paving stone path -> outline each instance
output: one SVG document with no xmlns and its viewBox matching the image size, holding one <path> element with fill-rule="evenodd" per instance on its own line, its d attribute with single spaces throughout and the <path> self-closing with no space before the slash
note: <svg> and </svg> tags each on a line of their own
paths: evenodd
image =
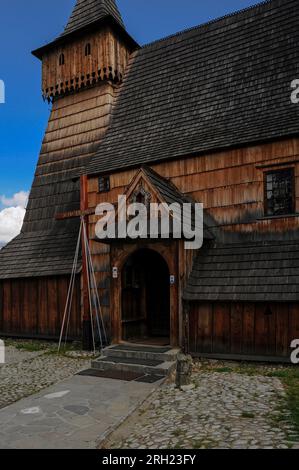
<svg viewBox="0 0 299 470">
<path fill-rule="evenodd" d="M 5 364 L 0 366 L 0 409 L 14 402 L 39 391 L 55 383 L 72 376 L 77 372 L 90 365 L 90 360 L 80 357 L 67 357 L 55 354 L 57 348 L 56 344 L 39 344 L 40 350 L 34 351 L 28 351 L 25 349 L 17 349 L 18 341 L 12 345 L 7 346 L 5 352 Z"/>
<path fill-rule="evenodd" d="M 0 410 L 0 449 L 96 449 L 99 443 L 110 430 L 121 423 L 125 419 L 145 400 L 158 385 L 107 379 L 87 376 L 75 375 L 44 390 Z"/>
<path fill-rule="evenodd" d="M 294 433 L 291 426 L 281 419 L 281 408 L 285 393 L 281 381 L 277 378 L 258 376 L 249 376 L 233 373 L 200 372 L 196 371 L 193 376 L 193 385 L 184 391 L 177 390 L 174 385 L 169 384 L 156 391 L 153 397 L 132 421 L 123 426 L 105 443 L 105 447 L 114 448 L 153 448 L 157 449 L 170 448 L 219 448 L 224 449 L 289 448 L 295 444 L 289 440 Z M 287 412 L 283 410 L 285 419 Z"/>
<path fill-rule="evenodd" d="M 57 355 L 57 344 L 33 342 L 21 344 L 10 340 L 6 350 L 6 364 L 0 366 L 0 449 L 79 449 L 96 448 L 105 435 L 129 416 L 149 395 L 159 384 L 149 384 L 75 375 L 80 370 L 90 368 L 90 354 L 79 351 L 69 351 L 64 355 Z M 30 351 L 31 346 L 35 351 Z"/>
</svg>

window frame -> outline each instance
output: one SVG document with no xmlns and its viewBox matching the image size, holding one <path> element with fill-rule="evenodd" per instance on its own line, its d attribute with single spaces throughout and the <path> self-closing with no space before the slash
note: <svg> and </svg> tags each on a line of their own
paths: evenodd
<svg viewBox="0 0 299 470">
<path fill-rule="evenodd" d="M 99 176 L 98 179 L 98 193 L 101 194 L 110 192 L 111 186 L 110 177 L 109 175 L 107 176 Z M 103 181 L 103 186 L 102 184 L 103 189 L 101 189 L 101 180 Z"/>
<path fill-rule="evenodd" d="M 65 56 L 63 52 L 59 54 L 58 63 L 59 61 L 59 66 L 61 66 L 65 65 Z"/>
<path fill-rule="evenodd" d="M 87 44 L 86 42 L 84 53 L 85 53 L 85 57 L 89 57 L 91 54 L 91 44 L 89 41 Z"/>
<path fill-rule="evenodd" d="M 269 169 L 263 172 L 264 180 L 264 217 L 281 217 L 292 216 L 296 214 L 296 201 L 295 178 L 295 170 L 294 166 L 289 166 L 285 168 Z M 269 174 L 281 173 L 279 172 L 289 172 L 291 179 L 291 195 L 292 201 L 291 208 L 291 212 L 289 211 L 284 213 L 276 214 L 269 214 L 268 193 L 268 188 L 267 184 L 268 184 L 267 178 Z"/>
</svg>

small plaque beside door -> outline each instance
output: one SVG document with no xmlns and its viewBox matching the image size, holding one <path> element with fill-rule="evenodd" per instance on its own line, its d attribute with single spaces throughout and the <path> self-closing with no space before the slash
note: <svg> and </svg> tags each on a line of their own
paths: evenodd
<svg viewBox="0 0 299 470">
<path fill-rule="evenodd" d="M 113 279 L 118 279 L 118 269 L 117 267 L 113 267 L 112 271 L 112 275 Z"/>
</svg>

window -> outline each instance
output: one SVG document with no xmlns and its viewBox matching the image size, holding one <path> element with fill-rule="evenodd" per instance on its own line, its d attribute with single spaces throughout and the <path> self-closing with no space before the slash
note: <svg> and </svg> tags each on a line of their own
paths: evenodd
<svg viewBox="0 0 299 470">
<path fill-rule="evenodd" d="M 101 193 L 110 191 L 110 177 L 108 176 L 100 176 L 98 182 L 99 192 Z"/>
<path fill-rule="evenodd" d="M 85 56 L 87 56 L 91 55 L 91 44 L 89 43 L 87 43 L 85 47 Z"/>
<path fill-rule="evenodd" d="M 294 184 L 294 172 L 292 168 L 287 169 L 272 171 L 265 173 L 265 215 L 268 216 L 285 215 L 294 213 L 295 209 Z"/>
<path fill-rule="evenodd" d="M 141 192 L 139 192 L 136 196 L 136 203 L 145 204 L 146 200 L 145 194 L 144 194 Z"/>
<path fill-rule="evenodd" d="M 63 53 L 61 55 L 60 53 L 59 60 L 59 65 L 61 66 L 65 64 L 65 57 Z"/>
</svg>

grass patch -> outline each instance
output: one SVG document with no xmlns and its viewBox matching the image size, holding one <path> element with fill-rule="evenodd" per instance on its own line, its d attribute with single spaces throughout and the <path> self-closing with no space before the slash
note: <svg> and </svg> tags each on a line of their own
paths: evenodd
<svg viewBox="0 0 299 470">
<path fill-rule="evenodd" d="M 215 368 L 214 371 L 218 373 L 233 373 L 234 371 L 235 370 L 229 367 L 222 367 L 220 368 Z"/>
<path fill-rule="evenodd" d="M 254 367 L 246 364 L 241 364 L 238 370 L 239 373 L 249 375 L 261 375 L 280 379 L 285 388 L 286 395 L 283 399 L 283 404 L 280 408 L 280 414 L 272 418 L 278 423 L 283 421 L 288 422 L 292 425 L 294 429 L 295 437 L 290 437 L 290 440 L 294 439 L 295 441 L 299 439 L 299 366 L 287 366 L 283 367 L 279 366 L 275 368 L 263 365 Z"/>
<path fill-rule="evenodd" d="M 18 350 L 30 352 L 36 352 L 43 351 L 47 350 L 47 345 L 41 343 L 35 342 L 19 342 L 12 345 Z"/>
<path fill-rule="evenodd" d="M 299 380 L 299 367 L 289 367 L 284 369 L 273 371 L 266 374 L 268 375 L 266 376 L 279 378 L 289 380 L 295 379 L 293 380 Z"/>
<path fill-rule="evenodd" d="M 56 342 L 37 340 L 22 340 L 7 338 L 4 345 L 12 347 L 20 351 L 33 352 L 42 352 L 47 355 L 58 355 L 70 357 L 67 353 L 81 351 L 81 344 L 78 342 L 72 342 L 65 344 L 67 345 L 62 344 L 61 350 L 58 354 L 58 343 Z M 81 356 L 77 355 L 73 358 L 77 359 L 81 359 Z M 87 357 L 82 356 L 83 360 Z"/>
<path fill-rule="evenodd" d="M 178 440 L 180 441 L 174 445 L 173 449 L 178 450 L 183 449 L 184 447 L 184 442 L 182 440 Z"/>
<path fill-rule="evenodd" d="M 285 389 L 286 396 L 282 398 L 282 402 L 279 408 L 280 413 L 271 418 L 274 424 L 278 424 L 281 422 L 287 422 L 292 425 L 294 432 L 290 438 L 290 440 L 299 440 L 299 366 L 285 365 L 279 365 L 264 363 L 250 363 L 244 362 L 236 363 L 236 367 L 232 368 L 226 366 L 225 361 L 217 365 L 208 362 L 201 363 L 200 372 L 225 372 L 229 373 L 230 372 L 251 376 L 260 376 L 276 378 L 280 379 Z M 246 411 L 241 417 L 248 418 L 254 418 L 250 412 L 248 417 Z M 253 396 L 258 399 L 258 393 Z"/>
<path fill-rule="evenodd" d="M 192 445 L 192 449 L 199 449 L 203 447 L 203 441 L 202 441 L 196 440 L 198 441 L 193 441 Z"/>
<path fill-rule="evenodd" d="M 70 343 L 62 343 L 60 351 L 58 351 L 58 344 L 56 343 L 52 349 L 48 351 L 47 350 L 47 354 L 52 355 L 61 356 L 73 359 L 87 359 L 92 358 L 92 355 L 88 356 L 77 354 L 72 356 L 70 353 L 74 352 L 79 353 L 82 351 L 81 344 L 77 342 L 72 342 Z M 101 354 L 99 353 L 93 357 L 97 357 Z"/>
<path fill-rule="evenodd" d="M 184 433 L 185 432 L 180 429 L 176 429 L 173 433 L 172 431 L 172 435 L 176 437 L 179 437 L 183 435 Z"/>
<path fill-rule="evenodd" d="M 282 379 L 283 382 L 286 388 L 286 401 L 287 407 L 290 413 L 290 417 L 289 420 L 293 426 L 299 440 L 299 378 L 288 377 Z"/>
<path fill-rule="evenodd" d="M 222 361 L 217 364 L 206 361 L 200 361 L 200 367 L 199 372 L 203 373 L 207 372 L 212 373 L 236 373 L 251 376 L 258 376 L 271 377 L 280 379 L 285 389 L 286 396 L 282 398 L 282 403 L 280 407 L 280 413 L 273 417 L 273 423 L 279 424 L 277 423 L 284 421 L 292 425 L 294 431 L 290 440 L 299 440 L 299 366 L 283 365 L 263 363 L 258 363 L 236 362 L 236 367 L 231 367 L 227 366 L 225 361 Z M 243 418 L 252 418 L 255 416 L 244 416 L 243 412 Z M 254 394 L 254 398 L 258 399 L 258 394 Z"/>
<path fill-rule="evenodd" d="M 210 438 L 204 438 L 201 440 L 196 440 L 192 442 L 192 449 L 209 449 L 218 447 L 218 443 L 212 439 Z"/>
<path fill-rule="evenodd" d="M 19 339 L 5 338 L 4 341 L 5 342 L 5 346 L 10 347 L 12 347 L 20 351 L 35 352 L 45 351 L 52 350 L 56 348 L 56 343 L 54 342 L 42 340 Z"/>
<path fill-rule="evenodd" d="M 251 412 L 243 411 L 241 415 L 242 418 L 251 419 L 255 418 L 255 414 Z"/>
</svg>

